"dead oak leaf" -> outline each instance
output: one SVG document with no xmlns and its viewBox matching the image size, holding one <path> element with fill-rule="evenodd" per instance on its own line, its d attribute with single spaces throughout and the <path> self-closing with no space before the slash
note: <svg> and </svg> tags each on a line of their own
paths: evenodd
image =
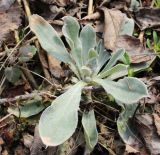
<svg viewBox="0 0 160 155">
<path fill-rule="evenodd" d="M 15 1 L 16 0 L 0 0 L 0 12 L 4 12 L 4 11 L 8 10 Z"/>
<path fill-rule="evenodd" d="M 120 11 L 115 9 L 111 9 L 103 8 L 102 9 L 104 13 L 104 19 L 105 23 L 104 28 L 104 44 L 107 49 L 109 49 L 113 50 L 115 46 L 116 40 L 119 34 L 121 27 L 122 24 L 125 16 L 125 14 L 124 14 Z"/>
<path fill-rule="evenodd" d="M 139 151 L 129 145 L 126 144 L 126 149 L 125 147 L 126 154 L 132 153 L 136 154 L 140 152 Z"/>
<path fill-rule="evenodd" d="M 139 133 L 142 139 L 144 140 L 146 147 L 149 150 L 150 154 L 155 155 L 159 155 L 160 153 L 160 139 L 157 134 L 156 131 L 156 129 L 154 125 L 154 120 L 152 115 L 150 114 L 146 114 L 142 115 L 137 115 L 136 118 L 136 126 L 137 130 Z"/>
<path fill-rule="evenodd" d="M 158 135 L 160 136 L 160 118 L 157 114 L 153 114 L 154 120 L 155 125 L 157 130 Z"/>
<path fill-rule="evenodd" d="M 7 37 L 11 31 L 13 31 L 18 28 L 21 23 L 20 15 L 21 17 L 20 6 L 19 8 L 18 3 L 16 3 L 11 7 L 10 7 L 8 11 L 4 12 L 0 12 L 0 31 L 1 29 L 0 34 L 0 48 L 3 40 L 4 41 Z"/>
<path fill-rule="evenodd" d="M 119 48 L 124 48 L 127 53 L 129 54 L 131 61 L 131 63 L 137 63 L 146 62 L 154 59 L 155 56 L 149 51 L 145 49 L 143 45 L 138 38 L 136 38 L 132 36 L 127 35 L 123 35 L 118 37 L 117 36 L 116 44 L 115 42 L 114 50 L 118 49 Z"/>
<path fill-rule="evenodd" d="M 60 6 L 67 6 L 65 5 L 69 4 L 70 0 L 40 0 L 48 4 L 56 4 Z"/>
<path fill-rule="evenodd" d="M 142 30 L 143 30 L 147 28 L 155 27 L 160 26 L 160 8 L 141 8 L 140 10 L 135 13 L 136 20 L 139 25 L 141 29 Z"/>
</svg>

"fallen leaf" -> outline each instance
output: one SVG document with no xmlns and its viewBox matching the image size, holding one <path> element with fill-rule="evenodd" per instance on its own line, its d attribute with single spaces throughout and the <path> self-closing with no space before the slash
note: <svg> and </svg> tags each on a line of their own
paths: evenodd
<svg viewBox="0 0 160 155">
<path fill-rule="evenodd" d="M 154 125 L 154 123 L 153 116 L 150 114 L 146 114 L 142 115 L 137 115 L 136 117 L 136 121 L 137 127 L 136 125 L 137 130 L 139 133 L 141 137 L 144 141 L 146 146 L 148 149 L 150 153 L 150 154 L 155 155 L 156 155 L 160 154 L 160 137 L 159 139 L 157 132 L 156 134 L 156 129 Z"/>
<path fill-rule="evenodd" d="M 22 145 L 18 145 L 18 146 L 14 148 L 14 155 L 25 155 L 29 154 L 29 150 Z"/>
<path fill-rule="evenodd" d="M 103 8 L 102 9 L 104 13 L 105 26 L 104 27 L 104 44 L 107 49 L 109 49 L 113 50 L 115 46 L 116 40 L 119 34 L 119 32 L 121 28 L 122 22 L 123 24 L 124 17 L 125 15 L 120 11 L 115 9 L 111 9 Z"/>
<path fill-rule="evenodd" d="M 25 147 L 30 148 L 32 146 L 33 140 L 33 136 L 27 133 L 23 134 L 23 142 L 25 146 Z"/>
<path fill-rule="evenodd" d="M 8 81 L 14 84 L 18 81 L 20 77 L 22 72 L 21 71 L 18 67 L 6 67 L 5 70 L 5 75 Z"/>
<path fill-rule="evenodd" d="M 37 50 L 35 46 L 27 44 L 28 45 L 23 45 L 25 46 L 20 47 L 19 52 L 19 58 L 18 56 L 19 61 L 24 62 L 26 62 L 33 58 L 33 57 L 36 53 Z"/>
<path fill-rule="evenodd" d="M 119 36 L 116 41 L 114 49 L 115 51 L 118 48 L 124 48 L 125 50 L 129 55 L 131 59 L 131 63 L 136 63 L 145 62 L 151 60 L 155 57 L 152 53 L 147 50 L 145 50 L 142 44 L 139 39 L 135 38 L 135 37 L 127 35 L 121 35 L 123 36 Z"/>
<path fill-rule="evenodd" d="M 157 114 L 153 114 L 154 120 L 155 125 L 157 130 L 158 135 L 160 136 L 160 118 Z"/>
<path fill-rule="evenodd" d="M 64 73 L 63 69 L 61 67 L 61 62 L 52 56 L 48 55 L 48 59 L 50 72 L 51 72 L 54 77 L 59 79 L 59 78 L 63 77 Z"/>
<path fill-rule="evenodd" d="M 16 0 L 1 0 L 0 3 L 0 12 L 4 12 L 4 11 L 8 10 L 15 1 Z"/>
<path fill-rule="evenodd" d="M 67 6 L 65 5 L 69 4 L 70 0 L 40 0 L 48 4 L 56 4 L 60 6 Z"/>
<path fill-rule="evenodd" d="M 8 11 L 4 12 L 6 11 L 0 12 L 0 31 L 1 29 L 0 34 L 0 48 L 2 44 L 2 43 L 7 37 L 11 31 L 13 31 L 19 27 L 21 23 L 20 15 L 21 17 L 20 9 L 18 5 L 18 3 L 16 3 L 10 7 Z M 4 8 L 3 8 L 4 10 L 6 9 Z"/>
<path fill-rule="evenodd" d="M 115 1 L 110 1 L 110 4 L 109 4 L 111 8 L 122 9 L 127 6 L 127 4 L 128 0 L 113 0 Z"/>
<path fill-rule="evenodd" d="M 127 154 L 134 153 L 134 154 L 139 153 L 139 151 L 129 145 L 126 145 L 126 149 L 125 150 Z"/>
<path fill-rule="evenodd" d="M 160 8 L 140 8 L 142 9 L 138 9 L 140 10 L 136 12 L 135 13 L 136 20 L 139 25 L 142 31 L 143 30 L 147 28 L 155 27 L 160 26 Z"/>
</svg>

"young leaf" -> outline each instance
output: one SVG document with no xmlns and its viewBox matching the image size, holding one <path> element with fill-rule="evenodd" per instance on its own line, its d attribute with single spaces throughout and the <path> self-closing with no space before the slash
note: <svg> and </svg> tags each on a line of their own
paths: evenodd
<svg viewBox="0 0 160 155">
<path fill-rule="evenodd" d="M 70 16 L 67 16 L 63 18 L 64 22 L 64 24 L 62 30 L 63 33 L 66 38 L 70 40 L 67 40 L 67 41 L 71 48 L 73 48 L 77 45 L 78 45 L 79 42 L 78 41 L 80 27 L 79 24 L 75 18 Z"/>
<path fill-rule="evenodd" d="M 95 47 L 96 45 L 96 34 L 92 26 L 88 25 L 86 25 L 82 30 L 80 34 L 80 39 L 82 43 L 82 56 L 83 64 L 85 64 L 88 58 L 88 54 L 89 50 Z"/>
<path fill-rule="evenodd" d="M 88 53 L 88 59 L 97 58 L 98 56 L 97 51 L 93 49 L 90 49 Z"/>
<path fill-rule="evenodd" d="M 97 50 L 99 57 L 98 55 L 97 63 L 97 67 L 96 72 L 98 73 L 100 70 L 104 65 L 110 58 L 110 56 L 109 52 L 106 51 L 104 46 L 102 40 L 99 41 L 96 51 Z"/>
<path fill-rule="evenodd" d="M 131 63 L 130 57 L 128 53 L 126 52 L 125 52 L 123 57 L 122 58 L 122 62 L 127 65 L 130 65 Z"/>
<path fill-rule="evenodd" d="M 97 77 L 103 78 L 107 77 L 107 79 L 112 79 L 113 80 L 119 78 L 128 74 L 128 66 L 123 64 L 117 64 L 117 65 L 106 71 L 98 75 L 100 76 Z"/>
<path fill-rule="evenodd" d="M 98 55 L 96 50 L 92 49 L 90 49 L 89 52 L 88 59 L 86 63 L 86 67 L 87 65 L 90 69 L 91 67 L 92 73 L 96 73 L 95 72 L 97 68 L 97 61 Z"/>
<path fill-rule="evenodd" d="M 119 59 L 121 59 L 125 52 L 124 49 L 119 49 L 114 53 L 113 54 L 109 61 L 105 67 L 101 72 L 100 74 L 106 71 L 111 68 L 116 64 Z"/>
<path fill-rule="evenodd" d="M 98 139 L 98 134 L 96 125 L 96 121 L 94 113 L 94 110 L 89 111 L 88 113 L 84 112 L 83 115 L 82 119 L 82 123 L 84 130 L 85 138 L 87 146 L 90 151 L 92 151 L 97 143 Z"/>
<path fill-rule="evenodd" d="M 43 49 L 47 51 L 49 54 L 53 56 L 59 60 L 64 62 L 67 63 L 71 62 L 71 58 L 62 41 L 55 30 L 54 29 L 50 24 L 41 17 L 37 15 L 31 15 L 29 19 L 29 24 L 32 31 L 34 32 L 38 39 Z"/>
<path fill-rule="evenodd" d="M 79 24 L 76 19 L 70 16 L 67 16 L 63 18 L 64 22 L 64 24 L 62 30 L 63 33 L 71 49 L 71 52 L 73 57 L 76 62 L 76 63 L 80 63 L 77 65 L 81 65 L 82 63 L 82 57 L 81 52 L 82 48 L 81 43 L 79 37 L 79 32 L 80 28 Z"/>
<path fill-rule="evenodd" d="M 71 137 L 75 130 L 77 126 L 78 120 L 78 114 L 79 104 L 81 97 L 81 91 L 86 84 L 82 80 L 75 85 L 71 87 L 68 91 L 57 98 L 52 102 L 52 105 L 45 109 L 46 110 L 42 113 L 39 124 L 39 128 L 40 136 L 44 144 L 45 144 L 48 146 L 56 146 L 63 143 L 64 142 L 69 138 Z"/>
<path fill-rule="evenodd" d="M 153 36 L 154 44 L 157 44 L 158 42 L 158 37 L 156 31 L 153 31 Z"/>
<path fill-rule="evenodd" d="M 148 95 L 148 93 L 147 88 L 143 82 L 136 78 L 131 77 L 127 77 L 123 79 L 121 79 L 117 82 L 116 82 L 109 80 L 98 79 L 94 79 L 95 82 L 99 84 L 104 88 L 106 92 L 110 94 L 117 100 L 123 103 L 129 104 L 138 102 L 141 98 L 149 96 Z"/>
</svg>

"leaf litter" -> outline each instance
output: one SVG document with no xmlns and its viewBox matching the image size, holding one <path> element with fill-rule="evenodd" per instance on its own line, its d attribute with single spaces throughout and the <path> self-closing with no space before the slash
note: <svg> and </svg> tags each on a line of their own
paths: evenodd
<svg viewBox="0 0 160 155">
<path fill-rule="evenodd" d="M 17 2 L 15 2 L 12 0 L 1 0 L 0 3 L 0 30 L 1 28 L 0 37 L 0 48 L 4 40 L 9 38 L 12 37 L 11 32 L 13 32 L 13 31 L 18 29 L 18 28 L 21 24 L 21 11 L 20 11 L 21 9 Z"/>
<path fill-rule="evenodd" d="M 138 73 L 134 73 L 136 77 L 140 78 L 147 84 L 150 96 L 139 102 L 135 108 L 137 112 L 133 111 L 132 116 L 125 113 L 120 114 L 121 110 L 120 106 L 115 105 L 112 100 L 108 100 L 103 91 L 95 89 L 93 94 L 96 107 L 96 117 L 98 118 L 99 136 L 99 145 L 96 146 L 92 154 L 125 154 L 143 154 L 141 155 L 153 154 L 158 155 L 160 152 L 160 115 L 159 80 L 157 79 L 159 72 L 156 68 L 160 67 L 159 58 L 155 59 L 156 55 L 153 50 L 148 49 L 146 43 L 147 37 L 146 32 L 148 29 L 153 30 L 158 30 L 160 26 L 159 12 L 160 8 L 150 7 L 145 6 L 152 6 L 151 1 L 145 0 L 140 3 L 136 0 L 126 1 L 95 1 L 92 6 L 93 14 L 88 15 L 88 1 L 70 0 L 42 0 L 40 1 L 32 0 L 28 2 L 32 13 L 36 13 L 46 18 L 59 33 L 57 34 L 63 38 L 61 28 L 63 24 L 62 18 L 67 15 L 75 16 L 82 25 L 92 24 L 97 34 L 97 39 L 103 39 L 105 47 L 111 54 L 115 52 L 117 48 L 124 48 L 130 57 L 130 64 L 139 66 L 143 63 L 147 63 L 147 67 L 140 67 Z M 58 151 L 54 148 L 45 148 L 40 138 L 37 133 L 37 126 L 35 129 L 35 124 L 38 123 L 40 112 L 43 108 L 48 106 L 53 99 L 64 91 L 75 79 L 70 77 L 73 74 L 65 74 L 69 69 L 62 63 L 56 60 L 45 53 L 41 54 L 42 48 L 37 45 L 33 36 L 27 36 L 14 52 L 14 57 L 13 62 L 8 61 L 4 68 L 0 72 L 0 96 L 0 100 L 10 98 L 12 102 L 6 102 L 0 107 L 1 127 L 0 125 L 2 143 L 0 143 L 0 150 L 2 154 L 48 154 L 53 155 L 60 152 L 66 154 L 65 149 L 69 147 L 71 154 L 78 154 L 84 152 L 84 139 L 80 140 L 78 145 L 76 139 L 67 141 Z M 0 0 L 0 45 L 1 49 L 0 56 L 1 63 L 6 59 L 5 46 L 13 48 L 24 36 L 28 22 L 27 16 L 23 15 L 27 12 L 24 10 L 24 0 L 20 5 L 17 1 L 11 0 Z M 27 98 L 22 103 L 21 99 L 16 101 L 15 97 L 23 94 L 27 96 L 33 93 L 34 87 L 32 86 L 31 79 L 36 81 L 39 86 L 39 91 L 46 90 L 52 93 L 53 97 L 43 94 L 41 100 L 42 104 L 35 110 L 34 98 Z M 122 125 L 127 132 L 122 131 L 120 139 L 115 121 L 120 116 Z M 9 109 L 17 116 L 21 113 L 27 118 L 18 118 L 8 115 Z M 24 67 L 26 70 L 31 71 L 31 75 L 26 74 L 20 67 Z M 144 32 L 141 39 L 139 33 Z M 15 35 L 18 29 L 18 40 L 16 35 Z M 63 40 L 67 48 L 69 48 L 66 42 Z M 15 68 L 17 68 L 21 71 L 16 72 Z M 33 46 L 37 50 L 31 50 Z M 127 134 L 129 140 L 125 140 Z M 27 111 L 31 108 L 30 113 Z M 29 103 L 30 99 L 33 103 Z M 15 146 L 11 146 L 14 142 Z M 118 110 L 115 113 L 114 109 Z M 56 85 L 57 89 L 53 86 Z M 109 105 L 106 104 L 108 101 Z"/>
</svg>

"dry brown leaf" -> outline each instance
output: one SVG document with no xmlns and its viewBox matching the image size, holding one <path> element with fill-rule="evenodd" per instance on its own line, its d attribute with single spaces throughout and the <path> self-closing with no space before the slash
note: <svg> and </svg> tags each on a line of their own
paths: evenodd
<svg viewBox="0 0 160 155">
<path fill-rule="evenodd" d="M 14 2 L 16 0 L 0 0 L 0 12 L 3 12 L 9 9 Z"/>
<path fill-rule="evenodd" d="M 119 34 L 119 32 L 125 16 L 126 15 L 121 12 L 121 11 L 113 9 L 102 8 L 102 9 L 104 13 L 105 26 L 104 27 L 104 44 L 107 49 L 109 49 L 113 50 L 115 47 L 116 40 Z"/>
<path fill-rule="evenodd" d="M 143 30 L 147 28 L 155 27 L 156 26 L 160 26 L 160 8 L 141 8 L 140 10 L 135 13 L 136 20 L 139 25 L 142 31 Z"/>
<path fill-rule="evenodd" d="M 153 56 L 152 53 L 147 50 L 144 49 L 143 45 L 140 41 L 140 40 L 132 36 L 124 35 L 123 36 L 119 36 L 116 41 L 116 43 L 114 47 L 114 49 L 120 48 L 124 48 L 129 55 L 130 55 L 131 61 L 132 63 L 136 63 L 145 62 L 153 59 L 154 58 L 154 54 Z"/>
<path fill-rule="evenodd" d="M 160 139 L 156 132 L 156 127 L 155 129 L 153 117 L 151 114 L 145 114 L 143 115 L 137 115 L 136 118 L 137 125 L 137 129 L 139 132 L 142 139 L 144 139 L 145 144 L 148 149 L 150 153 L 150 154 L 155 155 L 159 155 L 160 153 Z"/>
<path fill-rule="evenodd" d="M 0 48 L 3 40 L 4 41 L 11 31 L 13 31 L 18 28 L 21 23 L 21 19 L 20 18 L 21 14 L 20 9 L 17 3 L 16 3 L 6 12 L 1 12 L 0 15 L 0 31 L 1 29 L 0 34 Z"/>
<path fill-rule="evenodd" d="M 128 0 L 115 0 L 110 2 L 110 6 L 111 8 L 122 9 L 127 6 Z"/>
<path fill-rule="evenodd" d="M 60 6 L 67 6 L 65 5 L 69 4 L 70 0 L 40 0 L 48 4 L 54 4 L 55 3 Z"/>
<path fill-rule="evenodd" d="M 60 63 L 61 65 L 61 62 L 52 56 L 48 55 L 48 59 L 50 72 L 51 72 L 54 77 L 59 79 L 59 78 L 63 77 L 64 73 L 63 68 L 62 70 Z"/>
<path fill-rule="evenodd" d="M 139 151 L 129 145 L 126 145 L 126 149 L 125 150 L 127 154 L 132 153 L 136 154 L 136 153 L 140 152 Z"/>
<path fill-rule="evenodd" d="M 153 114 L 154 118 L 154 122 L 157 130 L 158 135 L 160 136 L 160 118 L 157 114 Z"/>
<path fill-rule="evenodd" d="M 100 19 L 101 15 L 100 12 L 95 12 L 95 13 L 88 15 L 81 19 L 81 21 L 84 20 L 96 20 Z"/>
<path fill-rule="evenodd" d="M 23 142 L 26 148 L 30 148 L 32 146 L 33 140 L 33 136 L 27 133 L 24 133 L 23 136 Z"/>
</svg>

